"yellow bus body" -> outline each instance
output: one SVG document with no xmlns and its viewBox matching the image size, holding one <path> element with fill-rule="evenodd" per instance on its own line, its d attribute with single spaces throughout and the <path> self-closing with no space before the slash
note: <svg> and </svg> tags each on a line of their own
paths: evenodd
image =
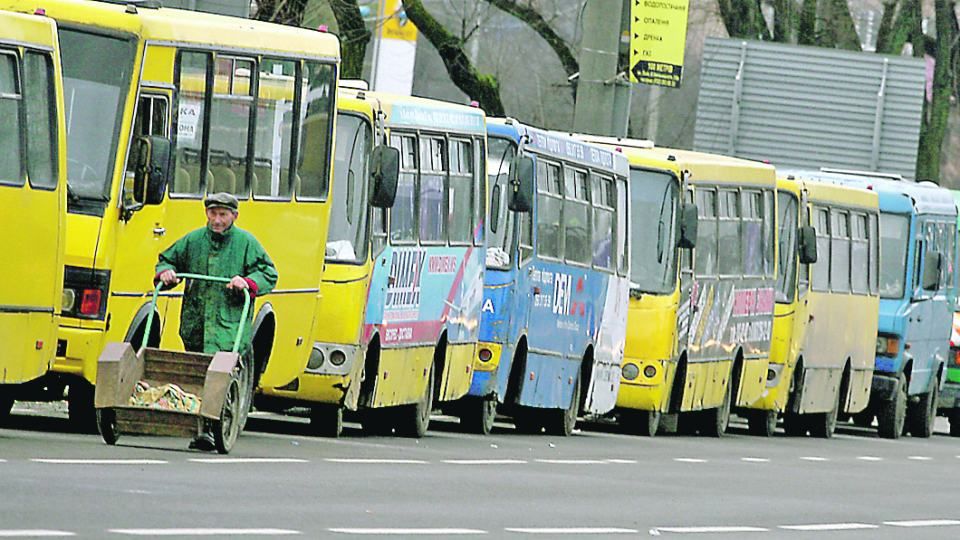
<svg viewBox="0 0 960 540">
<path fill-rule="evenodd" d="M 334 90 L 340 44 L 333 35 L 254 21 L 172 9 L 126 6 L 74 0 L 45 0 L 46 13 L 60 23 L 76 29 L 130 39 L 133 49 L 131 71 L 116 134 L 116 152 L 108 166 L 108 200 L 103 204 L 101 216 L 71 211 L 67 216 L 65 265 L 86 271 L 109 273 L 104 316 L 92 320 L 63 316 L 59 333 L 60 349 L 53 370 L 95 382 L 97 357 L 107 343 L 128 340 L 145 327 L 146 291 L 150 290 L 158 253 L 190 231 L 206 225 L 201 194 L 189 196 L 171 195 L 175 170 L 162 202 L 130 211 L 124 209 L 123 191 L 131 185 L 131 174 L 125 171 L 134 136 L 134 121 L 140 101 L 147 95 L 167 102 L 168 111 L 163 128 L 172 139 L 172 105 L 177 84 L 175 65 L 179 50 L 204 51 L 228 56 L 281 58 L 297 62 L 312 61 L 332 66 Z M 319 301 L 329 201 L 306 202 L 294 197 L 285 201 L 265 200 L 253 197 L 238 193 L 240 203 L 238 226 L 253 233 L 278 267 L 280 277 L 274 294 L 257 299 L 255 326 L 265 332 L 254 336 L 254 349 L 261 375 L 258 382 L 263 389 L 289 384 L 301 373 L 308 360 L 315 312 Z M 183 349 L 178 334 L 180 305 L 178 293 L 161 298 L 158 309 L 163 329 L 160 347 Z M 34 6 L 11 0 L 0 0 L 0 9 L 33 10 Z M 303 132 L 310 130 L 309 122 L 318 114 L 306 117 Z M 332 167 L 327 167 L 327 185 L 332 177 Z"/>
<path fill-rule="evenodd" d="M 51 94 L 42 100 L 52 116 L 53 137 L 49 142 L 53 176 L 42 183 L 23 173 L 19 179 L 0 178 L 0 239 L 5 251 L 4 277 L 0 282 L 0 385 L 24 383 L 37 379 L 51 370 L 55 356 L 57 328 L 60 318 L 63 287 L 63 265 L 66 200 L 66 152 L 59 42 L 54 21 L 42 16 L 0 12 L 0 55 L 23 68 L 24 57 L 38 55 L 47 60 Z M 0 394 L 0 417 L 8 412 L 12 396 Z M 31 96 L 24 96 L 15 106 L 20 107 Z M 27 117 L 25 122 L 39 122 L 36 118 Z M 27 148 L 21 148 L 22 155 L 27 156 Z M 27 127 L 20 122 L 21 133 Z"/>
</svg>

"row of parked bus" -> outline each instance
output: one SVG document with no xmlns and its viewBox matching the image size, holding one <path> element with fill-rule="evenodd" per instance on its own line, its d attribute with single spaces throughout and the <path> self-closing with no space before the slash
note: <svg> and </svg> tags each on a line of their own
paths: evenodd
<svg viewBox="0 0 960 540">
<path fill-rule="evenodd" d="M 309 408 L 311 427 L 320 435 L 339 436 L 345 413 L 356 415 L 366 432 L 423 436 L 435 407 L 460 418 L 463 428 L 488 434 L 497 415 L 509 416 L 519 431 L 568 435 L 580 418 L 612 420 L 638 435 L 676 430 L 720 437 L 735 413 L 747 418 L 752 433 L 770 436 L 781 421 L 787 434 L 831 437 L 838 420 L 875 425 L 882 437 L 930 436 L 937 412 L 950 416 L 951 434 L 960 435 L 960 356 L 949 347 L 957 284 L 957 208 L 952 193 L 933 184 L 851 171 L 779 171 L 769 164 L 655 146 L 652 142 L 552 133 L 509 119 L 488 119 L 479 108 L 376 92 L 338 78 L 339 44 L 333 35 L 245 20 L 160 8 L 150 3 L 42 0 L 36 5 L 0 0 L 0 54 L 0 236 L 7 251 L 0 291 L 0 419 L 17 400 L 66 400 L 71 421 L 93 426 L 97 359 L 108 342 L 131 342 L 177 350 L 181 292 L 164 292 L 154 311 L 147 295 L 158 253 L 203 222 L 203 196 L 226 191 L 240 199 L 240 226 L 257 236 L 281 274 L 275 291 L 254 303 L 252 376 L 245 379 L 257 409 Z"/>
</svg>

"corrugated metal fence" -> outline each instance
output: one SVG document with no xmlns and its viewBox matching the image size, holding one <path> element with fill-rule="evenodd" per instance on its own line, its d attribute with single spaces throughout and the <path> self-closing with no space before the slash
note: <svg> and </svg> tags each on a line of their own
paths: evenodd
<svg viewBox="0 0 960 540">
<path fill-rule="evenodd" d="M 808 169 L 824 166 L 897 173 L 909 178 L 914 176 L 924 91 L 925 63 L 920 59 L 734 39 L 708 38 L 706 42 L 694 137 L 694 149 L 771 162 L 777 166 Z"/>
</svg>

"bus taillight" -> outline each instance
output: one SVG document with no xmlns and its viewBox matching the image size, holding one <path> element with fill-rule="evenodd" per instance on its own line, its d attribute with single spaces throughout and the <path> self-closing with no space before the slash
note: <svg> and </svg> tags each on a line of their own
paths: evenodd
<svg viewBox="0 0 960 540">
<path fill-rule="evenodd" d="M 102 291 L 98 289 L 83 289 L 80 311 L 80 315 L 94 316 L 99 314 L 101 303 Z"/>
</svg>

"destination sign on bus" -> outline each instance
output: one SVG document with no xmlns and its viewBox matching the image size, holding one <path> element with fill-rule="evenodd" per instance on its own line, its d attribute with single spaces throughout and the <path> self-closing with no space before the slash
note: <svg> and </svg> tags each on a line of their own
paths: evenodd
<svg viewBox="0 0 960 540">
<path fill-rule="evenodd" d="M 613 154 L 600 148 L 586 145 L 569 137 L 561 135 L 554 135 L 537 130 L 528 129 L 529 140 L 528 147 L 532 147 L 544 153 L 599 167 L 608 168 L 613 168 Z"/>
<path fill-rule="evenodd" d="M 415 126 L 429 126 L 435 129 L 442 129 L 460 131 L 485 133 L 484 118 L 478 113 L 448 109 L 434 108 L 411 104 L 396 104 L 392 109 L 392 113 L 389 121 L 392 125 Z"/>
</svg>

